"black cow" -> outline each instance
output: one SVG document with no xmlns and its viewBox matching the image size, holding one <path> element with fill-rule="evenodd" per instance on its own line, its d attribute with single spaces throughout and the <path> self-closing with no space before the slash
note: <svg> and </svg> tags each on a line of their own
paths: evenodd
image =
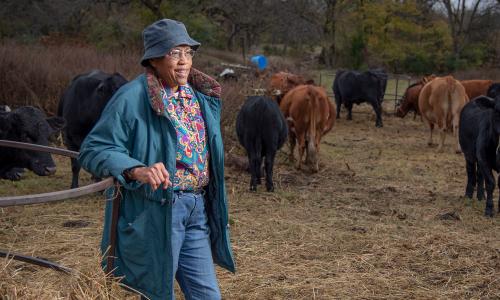
<svg viewBox="0 0 500 300">
<path fill-rule="evenodd" d="M 18 168 L 16 167 L 11 169 L 7 172 L 8 174 L 4 176 L 10 178 L 13 180 L 20 180 L 24 173 L 24 168 Z M 0 112 L 10 112 L 11 110 L 9 106 L 7 105 L 0 105 Z M 0 177 L 0 178 L 4 178 L 2 177 Z"/>
<path fill-rule="evenodd" d="M 35 107 L 28 106 L 21 107 L 9 112 L 5 110 L 0 111 L 0 139 L 42 145 L 47 146 L 50 137 L 57 134 L 64 125 L 64 119 L 57 117 L 47 118 L 43 111 Z M 41 177 L 54 174 L 56 170 L 56 166 L 50 154 L 45 152 L 24 150 L 8 147 L 0 147 L 0 178 L 14 180 L 20 180 L 23 173 L 24 168 L 28 168 Z"/>
<path fill-rule="evenodd" d="M 499 142 L 500 128 L 500 97 L 494 99 L 484 96 L 479 96 L 465 105 L 461 112 L 459 130 L 459 142 L 465 158 L 467 174 L 467 184 L 465 193 L 465 197 L 472 198 L 474 190 L 477 184 L 477 196 L 478 200 L 484 199 L 484 183 L 486 186 L 486 204 L 485 215 L 493 217 L 493 192 L 495 185 L 495 179 L 493 175 L 492 170 L 499 172 L 500 162 Z M 500 198 L 499 200 L 499 212 L 500 210 Z"/>
<path fill-rule="evenodd" d="M 490 85 L 487 92 L 487 96 L 494 99 L 499 96 L 500 96 L 500 83 L 494 83 Z"/>
<path fill-rule="evenodd" d="M 288 133 L 288 129 L 286 121 L 277 103 L 270 98 L 262 96 L 249 96 L 238 114 L 236 122 L 236 129 L 238 138 L 241 145 L 246 149 L 248 157 L 251 176 L 250 186 L 250 190 L 256 191 L 256 185 L 261 183 L 261 172 L 262 158 L 265 157 L 266 187 L 270 193 L 274 190 L 273 179 L 272 181 L 274 160 L 277 150 L 282 147 L 286 139 Z"/>
<path fill-rule="evenodd" d="M 337 107 L 337 118 L 340 118 L 340 108 L 342 103 L 348 110 L 347 120 L 352 120 L 352 110 L 353 104 L 358 104 L 365 102 L 371 104 L 376 114 L 376 127 L 383 127 L 382 118 L 382 102 L 384 98 L 387 81 L 387 75 L 383 69 L 374 69 L 362 73 L 360 72 L 348 70 L 341 70 L 337 71 L 333 85 L 333 90 Z"/>
<path fill-rule="evenodd" d="M 79 151 L 81 144 L 98 120 L 105 106 L 112 96 L 127 80 L 118 73 L 108 74 L 98 70 L 95 70 L 89 73 L 79 75 L 74 78 L 63 94 L 60 100 L 58 110 L 58 115 L 65 118 L 67 124 L 63 133 L 64 142 L 67 148 L 74 151 Z M 77 159 L 72 158 L 71 161 L 73 175 L 71 188 L 78 188 L 78 180 L 79 172 L 81 167 Z"/>
</svg>

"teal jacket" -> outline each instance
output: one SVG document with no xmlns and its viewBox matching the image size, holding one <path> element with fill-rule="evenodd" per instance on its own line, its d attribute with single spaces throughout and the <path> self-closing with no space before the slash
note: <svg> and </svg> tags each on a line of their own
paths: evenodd
<svg viewBox="0 0 500 300">
<path fill-rule="evenodd" d="M 81 147 L 79 160 L 83 168 L 99 177 L 114 176 L 122 186 L 122 198 L 118 220 L 114 268 L 114 276 L 123 277 L 122 283 L 141 292 L 152 299 L 171 299 L 171 285 L 173 281 L 171 240 L 172 188 L 152 190 L 149 186 L 136 181 L 126 183 L 122 174 L 125 169 L 137 166 L 146 166 L 163 161 L 171 177 L 172 183 L 176 164 L 176 131 L 168 118 L 157 114 L 153 109 L 147 90 L 146 75 L 142 75 L 120 88 L 108 103 L 96 125 L 85 139 Z M 221 103 L 219 98 L 210 97 L 194 89 L 207 127 L 208 143 L 210 155 L 210 180 L 207 189 L 207 210 L 213 258 L 215 263 L 234 273 L 235 267 L 230 242 L 227 203 L 224 179 L 224 155 L 220 124 Z M 106 192 L 107 200 L 101 249 L 104 255 L 109 245 L 109 240 L 112 206 L 110 199 L 114 191 L 110 189 Z"/>
</svg>

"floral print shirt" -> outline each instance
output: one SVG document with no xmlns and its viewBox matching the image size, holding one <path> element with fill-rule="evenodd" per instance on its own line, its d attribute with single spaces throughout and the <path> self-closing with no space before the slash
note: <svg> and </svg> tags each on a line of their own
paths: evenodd
<svg viewBox="0 0 500 300">
<path fill-rule="evenodd" d="M 189 191 L 201 188 L 207 185 L 209 180 L 208 161 L 209 156 L 206 139 L 206 132 L 205 123 L 201 111 L 200 106 L 192 89 L 188 84 L 179 87 L 175 92 L 170 88 L 162 83 L 163 88 L 161 93 L 166 115 L 172 122 L 177 133 L 176 173 L 174 177 L 173 188 L 177 190 Z"/>
</svg>

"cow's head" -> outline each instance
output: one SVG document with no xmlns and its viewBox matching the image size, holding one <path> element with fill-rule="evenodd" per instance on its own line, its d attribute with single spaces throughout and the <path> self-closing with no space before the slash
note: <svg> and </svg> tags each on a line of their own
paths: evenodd
<svg viewBox="0 0 500 300">
<path fill-rule="evenodd" d="M 57 117 L 46 118 L 45 114 L 38 108 L 28 106 L 19 108 L 10 112 L 0 114 L 0 139 L 3 139 L 47 146 L 50 137 L 57 134 L 65 124 L 63 118 Z M 15 148 L 6 147 L 1 150 L 3 157 L 0 161 L 6 165 L 0 166 L 2 169 L 11 167 L 28 168 L 38 175 L 43 176 L 54 174 L 56 170 L 55 164 L 50 154 L 43 152 L 17 149 Z"/>
<path fill-rule="evenodd" d="M 493 83 L 489 88 L 487 92 L 487 96 L 494 99 L 500 96 L 500 83 Z"/>
<path fill-rule="evenodd" d="M 278 103 L 279 104 L 284 96 L 291 90 L 297 86 L 303 84 L 314 84 L 314 81 L 312 80 L 305 81 L 303 77 L 299 75 L 294 74 L 285 72 L 280 72 L 272 75 L 269 85 L 269 92 Z"/>
<path fill-rule="evenodd" d="M 98 95 L 103 98 L 109 100 L 114 93 L 123 85 L 127 83 L 127 81 L 123 76 L 118 73 L 115 73 L 109 76 L 98 85 L 97 90 Z"/>
<path fill-rule="evenodd" d="M 126 79 L 118 73 L 113 74 L 108 76 L 100 82 L 98 86 L 94 90 L 92 98 L 96 106 L 94 108 L 97 113 L 98 114 L 94 114 L 95 119 L 93 123 L 97 122 L 97 120 L 100 116 L 100 112 L 101 113 L 108 102 L 112 97 L 117 90 L 123 85 L 127 83 Z"/>
</svg>

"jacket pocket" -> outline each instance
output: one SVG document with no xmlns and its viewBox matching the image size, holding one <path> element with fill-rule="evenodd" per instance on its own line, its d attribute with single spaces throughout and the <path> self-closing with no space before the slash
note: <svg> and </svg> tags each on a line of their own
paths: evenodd
<svg viewBox="0 0 500 300">
<path fill-rule="evenodd" d="M 151 208 L 146 208 L 132 223 L 128 222 L 121 216 L 118 222 L 118 228 L 117 251 L 116 250 L 118 272 L 125 275 L 124 282 L 134 287 L 145 287 L 145 279 L 150 277 L 151 260 L 150 247 L 148 232 Z"/>
</svg>

